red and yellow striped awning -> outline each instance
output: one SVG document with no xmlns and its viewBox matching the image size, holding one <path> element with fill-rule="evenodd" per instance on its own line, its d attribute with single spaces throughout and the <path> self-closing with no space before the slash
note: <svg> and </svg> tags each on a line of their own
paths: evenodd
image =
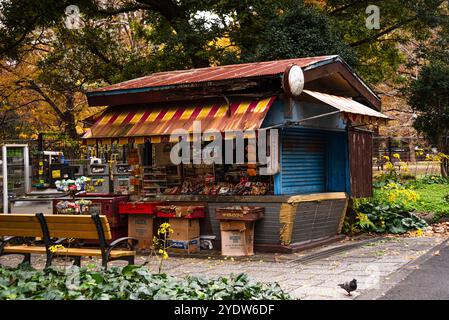
<svg viewBox="0 0 449 320">
<path fill-rule="evenodd" d="M 168 141 L 170 135 L 174 130 L 183 129 L 192 132 L 194 121 L 201 121 L 201 131 L 216 130 L 222 132 L 242 131 L 259 129 L 270 107 L 276 98 L 270 97 L 261 100 L 243 101 L 227 103 L 218 103 L 200 104 L 141 107 L 111 107 L 107 109 L 94 125 L 84 134 L 83 139 L 87 139 L 88 144 L 98 143 L 107 144 L 114 142 L 124 144 L 129 142 L 142 143 L 147 140 L 157 143 L 163 141 Z"/>
</svg>

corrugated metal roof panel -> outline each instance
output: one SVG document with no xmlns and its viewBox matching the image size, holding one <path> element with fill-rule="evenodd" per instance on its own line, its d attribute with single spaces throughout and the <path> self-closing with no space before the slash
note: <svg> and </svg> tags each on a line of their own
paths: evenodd
<svg viewBox="0 0 449 320">
<path fill-rule="evenodd" d="M 318 92 L 307 90 L 302 91 L 308 95 L 327 104 L 336 108 L 346 114 L 365 116 L 374 118 L 378 118 L 386 120 L 390 120 L 390 117 L 366 106 L 350 98 L 336 96 Z"/>
<path fill-rule="evenodd" d="M 168 86 L 185 85 L 190 84 L 224 80 L 274 75 L 281 74 L 285 71 L 286 67 L 292 64 L 296 64 L 303 68 L 319 62 L 333 59 L 338 56 L 322 56 L 318 57 L 299 58 L 283 60 L 227 65 L 215 67 L 201 68 L 186 70 L 171 71 L 155 73 L 148 76 L 142 77 L 93 90 L 90 93 L 114 91 Z"/>
</svg>

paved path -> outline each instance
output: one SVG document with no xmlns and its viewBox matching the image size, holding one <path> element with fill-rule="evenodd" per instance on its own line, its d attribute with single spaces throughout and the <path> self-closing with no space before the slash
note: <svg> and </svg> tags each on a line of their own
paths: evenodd
<svg viewBox="0 0 449 320">
<path fill-rule="evenodd" d="M 430 258 L 418 265 L 412 267 L 415 269 L 410 273 L 401 281 L 391 289 L 381 296 L 380 300 L 449 300 L 449 243 L 444 243 L 442 247 L 434 253 L 430 254 Z"/>
<path fill-rule="evenodd" d="M 227 258 L 220 259 L 182 258 L 173 257 L 165 261 L 163 271 L 174 276 L 197 275 L 210 277 L 227 276 L 233 273 L 247 273 L 253 280 L 265 282 L 278 282 L 282 288 L 298 298 L 305 299 L 353 299 L 362 293 L 380 287 L 384 280 L 392 273 L 423 255 L 445 239 L 441 237 L 421 237 L 417 238 L 389 238 L 377 242 L 373 242 L 347 251 L 317 260 L 302 263 L 293 259 L 274 259 L 280 262 L 267 261 L 262 255 L 260 260 L 246 260 Z M 341 289 L 336 284 L 356 278 L 358 282 L 358 290 L 350 297 Z M 157 261 L 142 256 L 137 259 L 137 263 L 147 262 L 147 266 L 153 270 L 157 271 Z M 15 265 L 19 259 L 6 256 L 0 258 L 0 264 Z M 44 261 L 44 256 L 33 256 L 33 266 L 42 268 Z M 88 257 L 83 262 L 83 264 L 89 263 Z M 113 264 L 120 264 L 120 262 L 113 262 Z"/>
</svg>

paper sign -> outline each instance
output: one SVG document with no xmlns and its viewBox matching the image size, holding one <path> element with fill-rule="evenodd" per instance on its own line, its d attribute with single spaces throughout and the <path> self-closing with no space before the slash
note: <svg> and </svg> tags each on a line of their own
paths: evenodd
<svg viewBox="0 0 449 320">
<path fill-rule="evenodd" d="M 61 171 L 59 170 L 53 170 L 52 173 L 52 178 L 55 179 L 60 178 L 61 176 Z"/>
</svg>

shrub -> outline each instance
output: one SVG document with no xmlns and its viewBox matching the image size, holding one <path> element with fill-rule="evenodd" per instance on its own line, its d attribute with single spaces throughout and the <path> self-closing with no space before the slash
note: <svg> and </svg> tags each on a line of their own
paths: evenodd
<svg viewBox="0 0 449 320">
<path fill-rule="evenodd" d="M 449 178 L 440 176 L 430 175 L 432 176 L 426 176 L 416 181 L 414 185 L 416 186 L 432 184 L 449 184 Z"/>
<path fill-rule="evenodd" d="M 72 267 L 73 273 L 69 274 L 62 269 L 52 267 L 42 270 L 35 270 L 28 265 L 24 265 L 18 268 L 0 268 L 0 300 L 11 299 L 58 300 L 160 300 L 164 299 L 181 300 L 211 300 L 218 299 L 249 300 L 272 299 L 281 300 L 290 299 L 290 296 L 283 291 L 278 284 L 265 284 L 251 282 L 246 274 L 233 275 L 229 278 L 223 277 L 216 279 L 209 279 L 201 277 L 193 277 L 177 278 L 164 274 L 152 274 L 146 267 L 138 266 L 112 267 L 108 270 L 95 271 L 88 268 Z"/>
<path fill-rule="evenodd" d="M 357 219 L 356 224 L 362 231 L 366 231 L 380 233 L 391 233 L 395 234 L 404 233 L 411 230 L 423 229 L 423 228 L 427 227 L 427 223 L 413 214 L 407 207 L 399 204 L 388 204 L 382 203 L 374 199 L 366 200 L 364 201 L 360 201 L 357 205 L 355 209 L 357 213 Z"/>
<path fill-rule="evenodd" d="M 410 230 L 415 230 L 425 228 L 427 223 L 412 213 L 420 197 L 417 192 L 398 183 L 394 183 L 390 182 L 381 189 L 376 191 L 374 197 L 369 199 L 360 199 L 355 201 L 354 206 L 356 213 L 356 226 L 359 230 L 364 231 L 380 233 L 404 233 Z"/>
</svg>

